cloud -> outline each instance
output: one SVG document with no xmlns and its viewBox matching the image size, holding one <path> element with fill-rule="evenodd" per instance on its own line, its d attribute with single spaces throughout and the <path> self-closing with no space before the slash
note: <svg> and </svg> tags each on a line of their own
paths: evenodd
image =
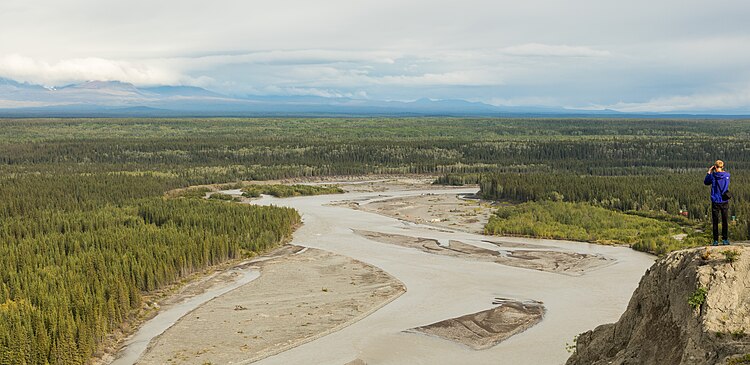
<svg viewBox="0 0 750 365">
<path fill-rule="evenodd" d="M 653 98 L 645 102 L 620 102 L 604 106 L 598 105 L 580 108 L 579 109 L 595 110 L 610 109 L 625 112 L 637 113 L 640 112 L 713 112 L 746 113 L 750 112 L 750 88 L 747 89 L 712 93 L 703 93 L 688 95 L 665 96 L 661 97 Z"/>
<path fill-rule="evenodd" d="M 97 58 L 81 58 L 63 59 L 52 63 L 15 54 L 0 58 L 0 76 L 7 77 L 15 80 L 36 83 L 51 86 L 72 82 L 78 82 L 87 80 L 116 81 L 128 82 L 140 85 L 179 84 L 186 79 L 183 75 L 165 68 L 161 68 L 146 64 Z"/>
<path fill-rule="evenodd" d="M 93 79 L 126 81 L 140 85 L 161 84 L 192 84 L 230 95 L 277 92 L 336 96 L 366 92 L 369 98 L 408 100 L 423 98 L 480 100 L 499 104 L 588 105 L 636 110 L 671 110 L 745 104 L 743 88 L 750 80 L 750 29 L 747 24 L 750 1 L 728 0 L 710 3 L 696 0 L 573 1 L 543 0 L 524 2 L 505 0 L 473 0 L 437 3 L 426 0 L 327 1 L 219 1 L 182 0 L 107 2 L 92 0 L 4 0 L 0 2 L 0 33 L 8 35 L 0 43 L 0 77 L 54 86 Z"/>
<path fill-rule="evenodd" d="M 532 43 L 508 47 L 501 49 L 501 53 L 512 56 L 531 57 L 607 57 L 611 56 L 611 52 L 604 50 L 598 50 L 587 47 L 581 46 L 555 45 Z"/>
<path fill-rule="evenodd" d="M 408 86 L 475 86 L 500 85 L 503 83 L 499 75 L 483 70 L 459 70 L 442 73 L 427 73 L 416 75 L 391 75 L 370 78 L 370 82 L 383 85 Z"/>
<path fill-rule="evenodd" d="M 333 89 L 304 88 L 296 87 L 281 88 L 279 87 L 271 86 L 259 91 L 256 91 L 252 94 L 259 95 L 279 95 L 310 96 L 314 96 L 326 98 L 343 98 L 366 99 L 368 94 L 364 91 L 350 92 L 343 92 L 339 90 Z"/>
<path fill-rule="evenodd" d="M 348 51 L 319 49 L 311 49 L 307 50 L 283 50 L 254 52 L 238 54 L 214 55 L 194 57 L 183 57 L 163 60 L 169 63 L 182 65 L 185 69 L 202 69 L 214 67 L 219 65 L 238 64 L 260 64 L 283 65 L 325 64 L 342 63 L 371 63 L 394 64 L 396 58 L 400 57 L 402 53 L 382 51 L 358 51 L 352 50 Z"/>
</svg>

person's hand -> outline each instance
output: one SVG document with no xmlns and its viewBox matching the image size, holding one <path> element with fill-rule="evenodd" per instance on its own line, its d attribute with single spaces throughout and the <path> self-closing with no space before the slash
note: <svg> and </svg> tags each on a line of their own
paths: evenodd
<svg viewBox="0 0 750 365">
<path fill-rule="evenodd" d="M 714 170 L 716 166 L 714 165 L 712 165 L 708 170 L 707 174 L 708 172 L 709 174 Z"/>
</svg>

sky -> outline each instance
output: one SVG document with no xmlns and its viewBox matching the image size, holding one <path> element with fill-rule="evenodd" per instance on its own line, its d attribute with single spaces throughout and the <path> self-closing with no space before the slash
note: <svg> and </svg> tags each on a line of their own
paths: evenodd
<svg viewBox="0 0 750 365">
<path fill-rule="evenodd" d="M 2 0 L 0 10 L 0 77 L 54 87 L 89 80 L 117 80 L 141 86 L 164 85 L 193 85 L 233 96 L 264 95 L 307 95 L 379 100 L 461 99 L 503 106 L 546 106 L 588 109 L 612 109 L 629 112 L 750 112 L 750 0 L 697 1 L 693 0 L 529 0 L 525 1 L 321 0 L 228 1 L 154 0 Z"/>
</svg>

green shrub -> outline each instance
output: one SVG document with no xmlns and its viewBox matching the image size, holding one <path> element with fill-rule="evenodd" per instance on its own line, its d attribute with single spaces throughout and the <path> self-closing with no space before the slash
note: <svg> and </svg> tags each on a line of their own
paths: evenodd
<svg viewBox="0 0 750 365">
<path fill-rule="evenodd" d="M 271 195 L 277 197 L 307 196 L 329 194 L 337 194 L 345 192 L 340 187 L 336 186 L 306 185 L 290 185 L 274 184 L 272 185 L 250 185 L 243 188 L 243 196 L 250 197 L 258 197 L 262 194 Z"/>
<path fill-rule="evenodd" d="M 205 187 L 195 187 L 191 188 L 188 188 L 178 192 L 173 197 L 190 198 L 204 198 L 206 194 L 212 191 L 212 189 Z"/>
<path fill-rule="evenodd" d="M 702 287 L 698 287 L 695 291 L 688 299 L 688 304 L 694 309 L 698 309 L 706 302 L 707 289 Z"/>
<path fill-rule="evenodd" d="M 750 365 L 750 354 L 745 354 L 743 355 L 738 357 L 734 357 L 727 360 L 727 365 Z"/>
<path fill-rule="evenodd" d="M 226 201 L 232 201 L 236 199 L 233 196 L 221 193 L 214 193 L 209 196 L 209 199 L 219 200 Z"/>
<path fill-rule="evenodd" d="M 543 238 L 562 239 L 608 244 L 622 244 L 629 245 L 637 250 L 660 254 L 668 252 L 685 244 L 690 244 L 690 240 L 678 241 L 671 236 L 678 232 L 683 232 L 679 224 L 618 212 L 584 203 L 575 203 L 551 201 L 521 203 L 517 205 L 500 207 L 489 220 L 485 227 L 485 234 L 530 236 Z"/>
<path fill-rule="evenodd" d="M 732 263 L 738 260 L 741 254 L 741 252 L 733 249 L 734 250 L 725 250 L 721 252 L 724 256 L 727 263 Z"/>
<path fill-rule="evenodd" d="M 572 343 L 566 343 L 566 345 L 565 347 L 567 352 L 574 354 L 576 351 L 577 345 L 578 335 L 577 335 L 573 337 Z"/>
</svg>

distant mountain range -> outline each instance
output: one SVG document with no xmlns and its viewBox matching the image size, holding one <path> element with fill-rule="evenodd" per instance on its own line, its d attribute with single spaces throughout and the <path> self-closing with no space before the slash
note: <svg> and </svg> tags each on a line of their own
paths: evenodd
<svg viewBox="0 0 750 365">
<path fill-rule="evenodd" d="M 546 107 L 516 107 L 498 106 L 462 100 L 441 100 L 421 99 L 411 102 L 384 101 L 344 98 L 331 98 L 311 96 L 256 96 L 240 97 L 224 95 L 201 88 L 189 86 L 172 86 L 138 87 L 132 84 L 116 81 L 91 81 L 52 88 L 0 78 L 0 117 L 165 117 L 214 116 L 218 117 L 267 116 L 486 116 L 490 117 L 523 115 L 528 116 L 633 116 L 628 114 L 610 110 L 594 111 Z"/>
</svg>

